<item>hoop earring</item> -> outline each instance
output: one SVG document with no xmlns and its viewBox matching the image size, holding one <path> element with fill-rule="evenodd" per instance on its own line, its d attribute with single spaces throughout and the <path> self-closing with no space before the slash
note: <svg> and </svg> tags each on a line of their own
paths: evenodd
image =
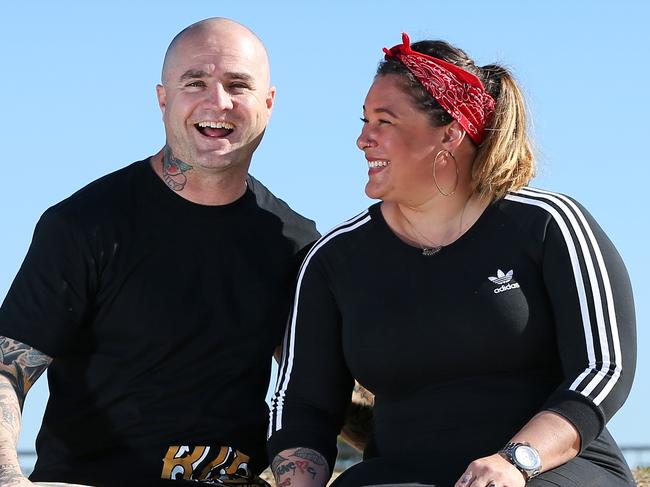
<svg viewBox="0 0 650 487">
<path fill-rule="evenodd" d="M 440 150 L 436 155 L 434 159 L 432 170 L 433 175 L 434 183 L 436 187 L 441 194 L 446 197 L 454 194 L 457 188 L 459 181 L 459 168 L 456 160 L 454 154 L 447 150 Z M 452 190 L 447 193 L 442 190 L 437 180 L 436 175 L 436 165 L 438 161 L 439 156 L 444 153 L 448 154 L 453 160 L 455 166 L 456 174 L 456 178 L 454 186 Z"/>
</svg>

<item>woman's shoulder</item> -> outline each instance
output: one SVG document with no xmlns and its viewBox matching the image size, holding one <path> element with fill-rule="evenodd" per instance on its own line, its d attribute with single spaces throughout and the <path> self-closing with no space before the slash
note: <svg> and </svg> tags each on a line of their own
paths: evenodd
<svg viewBox="0 0 650 487">
<path fill-rule="evenodd" d="M 501 200 L 495 204 L 502 214 L 521 229 L 523 233 L 535 239 L 540 238 L 544 240 L 548 234 L 549 229 L 553 229 L 553 233 L 560 235 L 567 241 L 581 236 L 590 237 L 597 233 L 601 233 L 599 225 L 582 204 L 573 197 L 559 192 L 530 187 L 524 187 L 519 190 L 510 192 Z"/>
<path fill-rule="evenodd" d="M 504 201 L 508 201 L 518 203 L 532 207 L 540 208 L 548 212 L 553 208 L 558 208 L 580 206 L 576 199 L 564 193 L 528 186 L 526 186 L 518 190 L 509 192 L 504 198 Z"/>
<path fill-rule="evenodd" d="M 364 234 L 369 225 L 376 216 L 374 209 L 374 205 L 358 213 L 354 216 L 336 225 L 326 232 L 323 235 L 314 245 L 313 249 L 326 247 L 334 247 L 359 237 Z"/>
<path fill-rule="evenodd" d="M 368 239 L 371 238 L 370 233 L 377 217 L 377 210 L 374 208 L 379 205 L 373 205 L 350 218 L 334 226 L 326 232 L 314 243 L 305 259 L 310 260 L 315 257 L 317 260 L 324 259 L 331 262 L 345 260 L 360 249 L 367 248 Z"/>
<path fill-rule="evenodd" d="M 515 191 L 509 192 L 501 201 L 499 206 L 505 212 L 526 220 L 531 219 L 538 220 L 562 222 L 570 224 L 587 219 L 591 220 L 591 216 L 581 203 L 571 196 L 558 192 L 527 186 Z"/>
</svg>

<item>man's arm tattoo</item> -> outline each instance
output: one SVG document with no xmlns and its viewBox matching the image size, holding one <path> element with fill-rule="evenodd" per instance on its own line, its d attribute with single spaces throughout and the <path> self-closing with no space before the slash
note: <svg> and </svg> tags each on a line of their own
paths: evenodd
<svg viewBox="0 0 650 487">
<path fill-rule="evenodd" d="M 5 486 L 12 486 L 19 485 L 21 481 L 24 481 L 24 477 L 20 469 L 17 465 L 11 464 L 0 464 L 0 485 Z"/>
<path fill-rule="evenodd" d="M 20 405 L 17 399 L 17 395 L 14 389 L 14 386 L 0 379 L 0 429 L 4 429 L 9 435 L 9 438 L 14 445 L 17 443 L 20 430 L 20 424 L 21 418 Z M 2 440 L 0 440 L 0 449 L 6 446 Z"/>
<path fill-rule="evenodd" d="M 0 377 L 0 485 L 5 486 L 10 486 L 25 485 L 25 478 L 22 473 L 18 461 L 16 447 L 18 440 L 21 417 L 20 406 L 16 394 L 12 385 L 8 383 L 4 377 Z"/>
<path fill-rule="evenodd" d="M 0 376 L 4 377 L 13 387 L 18 398 L 20 407 L 22 409 L 26 395 L 28 391 L 38 378 L 49 365 L 52 359 L 46 355 L 25 344 L 10 338 L 0 336 Z"/>
<path fill-rule="evenodd" d="M 355 380 L 352 397 L 352 402 L 362 405 L 373 407 L 374 405 L 374 395 L 362 386 L 357 382 Z"/>
<path fill-rule="evenodd" d="M 359 451 L 364 451 L 373 431 L 373 417 L 374 395 L 358 383 L 355 383 L 352 395 L 352 400 L 346 412 L 345 419 L 341 432 L 342 438 L 349 444 Z"/>
<path fill-rule="evenodd" d="M 184 173 L 192 169 L 194 167 L 179 159 L 174 157 L 171 148 L 167 145 L 165 145 L 163 153 L 162 164 L 162 173 L 164 182 L 174 191 L 179 192 L 183 190 L 188 179 Z"/>
</svg>

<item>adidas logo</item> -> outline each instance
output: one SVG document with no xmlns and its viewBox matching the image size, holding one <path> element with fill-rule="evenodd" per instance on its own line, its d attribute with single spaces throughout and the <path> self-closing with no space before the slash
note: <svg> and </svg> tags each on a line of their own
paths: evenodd
<svg viewBox="0 0 650 487">
<path fill-rule="evenodd" d="M 510 270 L 506 273 L 499 269 L 496 276 L 489 276 L 488 278 L 491 282 L 501 286 L 493 290 L 494 293 L 497 294 L 510 290 L 520 288 L 520 285 L 516 282 L 509 284 L 513 277 L 513 270 Z"/>
</svg>

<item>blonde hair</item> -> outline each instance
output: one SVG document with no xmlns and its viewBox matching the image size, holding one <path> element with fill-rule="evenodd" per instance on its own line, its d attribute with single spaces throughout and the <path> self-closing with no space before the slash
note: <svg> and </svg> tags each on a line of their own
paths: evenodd
<svg viewBox="0 0 650 487">
<path fill-rule="evenodd" d="M 515 191 L 528 184 L 535 174 L 535 162 L 526 122 L 527 116 L 524 98 L 516 82 L 507 69 L 497 65 L 490 65 L 479 68 L 484 74 L 484 82 L 486 89 L 496 100 L 495 115 L 486 130 L 486 135 L 478 150 L 472 169 L 473 190 L 482 197 L 490 199 L 500 199 L 510 191 Z"/>
<path fill-rule="evenodd" d="M 496 101 L 495 114 L 486 128 L 485 138 L 477 149 L 477 153 L 472 168 L 472 189 L 483 198 L 490 200 L 500 199 L 510 191 L 514 191 L 526 185 L 535 176 L 535 164 L 531 142 L 528 135 L 526 120 L 526 110 L 524 98 L 513 77 L 506 68 L 495 64 L 478 67 L 464 51 L 440 40 L 426 40 L 411 44 L 412 49 L 456 65 L 477 76 L 482 82 L 486 90 Z M 379 63 L 376 76 L 395 74 L 402 78 L 405 91 L 411 96 L 416 107 L 429 115 L 432 126 L 442 126 L 450 123 L 454 119 L 434 98 L 402 62 L 394 58 L 388 58 Z"/>
</svg>

